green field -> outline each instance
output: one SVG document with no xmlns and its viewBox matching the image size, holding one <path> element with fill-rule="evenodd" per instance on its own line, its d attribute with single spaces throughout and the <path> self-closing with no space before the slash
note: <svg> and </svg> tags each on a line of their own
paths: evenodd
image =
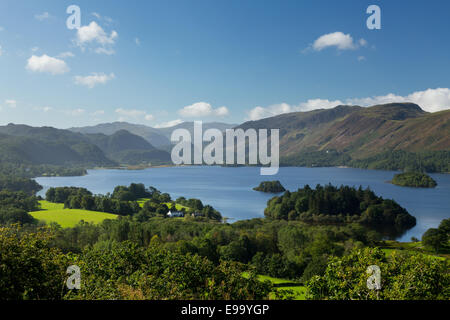
<svg viewBox="0 0 450 320">
<path fill-rule="evenodd" d="M 258 275 L 258 281 L 269 281 L 277 287 L 276 291 L 277 290 L 280 294 L 284 291 L 290 290 L 292 291 L 294 300 L 306 300 L 306 287 L 299 285 L 294 285 L 292 280 L 277 278 L 264 275 Z M 270 292 L 269 298 L 273 300 L 276 298 L 275 292 Z M 248 273 L 244 272 L 242 277 L 248 277 Z"/>
<path fill-rule="evenodd" d="M 150 199 L 143 198 L 138 200 L 137 199 L 138 204 L 142 207 L 143 207 L 144 203 L 150 200 Z M 189 208 L 180 204 L 176 203 L 176 210 L 179 211 L 183 208 L 186 210 L 189 209 Z M 163 203 L 170 209 L 172 209 L 172 207 L 171 203 Z"/>
<path fill-rule="evenodd" d="M 64 209 L 64 205 L 59 203 L 53 203 L 43 200 L 39 202 L 41 206 L 41 210 L 37 211 L 29 212 L 34 218 L 39 220 L 44 221 L 48 224 L 54 222 L 58 223 L 61 227 L 66 228 L 73 227 L 77 224 L 82 220 L 86 222 L 99 223 L 106 219 L 116 219 L 117 215 L 101 212 L 84 210 L 80 209 Z"/>
<path fill-rule="evenodd" d="M 420 241 L 416 242 L 399 242 L 391 240 L 385 240 L 384 245 L 380 247 L 384 253 L 388 256 L 392 254 L 393 252 L 398 251 L 408 251 L 412 252 L 419 253 L 438 259 L 442 260 L 449 259 L 450 255 L 448 252 L 437 254 L 424 247 Z"/>
</svg>

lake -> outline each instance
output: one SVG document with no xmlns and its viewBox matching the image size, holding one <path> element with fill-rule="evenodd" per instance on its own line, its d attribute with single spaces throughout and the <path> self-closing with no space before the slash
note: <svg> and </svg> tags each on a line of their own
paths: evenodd
<svg viewBox="0 0 450 320">
<path fill-rule="evenodd" d="M 318 184 L 326 184 L 370 187 L 376 194 L 385 198 L 393 199 L 410 212 L 417 220 L 417 225 L 400 237 L 398 241 L 409 241 L 412 236 L 420 239 L 423 233 L 429 228 L 438 226 L 441 220 L 450 217 L 450 174 L 430 174 L 438 183 L 438 187 L 430 189 L 399 187 L 388 183 L 396 172 L 347 168 L 322 168 L 282 167 L 276 176 L 260 176 L 258 167 L 233 167 L 193 166 L 191 167 L 173 167 L 151 168 L 143 170 L 89 170 L 87 176 L 73 177 L 40 177 L 35 180 L 45 188 L 39 194 L 43 196 L 49 187 L 70 186 L 84 187 L 96 194 L 105 194 L 112 191 L 116 185 L 128 185 L 133 182 L 155 187 L 161 191 L 169 193 L 173 199 L 183 196 L 187 198 L 200 198 L 204 204 L 209 204 L 221 212 L 222 216 L 230 218 L 230 222 L 264 216 L 264 211 L 267 201 L 274 195 L 258 192 L 251 189 L 256 186 L 262 181 L 279 180 L 286 189 L 294 191 L 307 184 L 314 188 Z"/>
</svg>

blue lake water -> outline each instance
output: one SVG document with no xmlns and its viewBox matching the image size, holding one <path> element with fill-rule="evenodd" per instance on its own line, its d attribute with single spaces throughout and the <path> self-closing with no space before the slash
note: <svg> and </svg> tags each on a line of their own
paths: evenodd
<svg viewBox="0 0 450 320">
<path fill-rule="evenodd" d="M 175 167 L 153 168 L 142 170 L 89 170 L 87 176 L 73 177 L 40 177 L 35 180 L 45 187 L 39 194 L 43 196 L 49 187 L 66 186 L 73 186 L 84 187 L 96 194 L 104 194 L 112 191 L 116 185 L 128 185 L 133 182 L 155 187 L 161 191 L 169 193 L 173 199 L 183 196 L 187 198 L 200 198 L 204 204 L 209 204 L 221 212 L 224 217 L 231 218 L 230 222 L 264 216 L 264 211 L 267 201 L 274 195 L 258 192 L 251 189 L 256 186 L 262 181 L 273 180 L 279 180 L 286 189 L 294 191 L 307 184 L 314 188 L 318 184 L 326 184 L 370 187 L 376 194 L 385 198 L 393 199 L 410 212 L 417 220 L 417 225 L 399 238 L 400 241 L 409 241 L 412 236 L 420 239 L 423 233 L 429 228 L 438 226 L 441 220 L 450 217 L 450 174 L 430 174 L 439 183 L 436 188 L 429 189 L 400 187 L 387 183 L 396 172 L 390 171 L 381 171 L 346 168 L 322 168 L 282 167 L 276 176 L 260 176 L 258 167 L 232 167 L 194 166 L 192 167 Z"/>
</svg>

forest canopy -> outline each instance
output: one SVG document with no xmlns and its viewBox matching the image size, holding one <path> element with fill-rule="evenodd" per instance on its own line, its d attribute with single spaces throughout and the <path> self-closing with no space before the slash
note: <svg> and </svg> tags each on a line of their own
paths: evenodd
<svg viewBox="0 0 450 320">
<path fill-rule="evenodd" d="M 356 222 L 375 228 L 393 227 L 397 231 L 404 231 L 414 226 L 416 222 L 415 218 L 393 200 L 384 199 L 375 195 L 375 193 L 368 188 L 363 190 L 362 187 L 357 188 L 346 186 L 336 187 L 329 184 L 324 186 L 318 185 L 313 189 L 308 185 L 295 192 L 286 191 L 283 195 L 274 197 L 268 201 L 264 214 L 269 219 L 298 220 L 306 222 L 325 223 L 333 223 Z"/>
</svg>

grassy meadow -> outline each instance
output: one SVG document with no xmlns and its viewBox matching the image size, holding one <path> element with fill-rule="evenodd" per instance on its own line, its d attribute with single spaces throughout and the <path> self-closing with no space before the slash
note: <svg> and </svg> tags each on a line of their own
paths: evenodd
<svg viewBox="0 0 450 320">
<path fill-rule="evenodd" d="M 43 200 L 39 201 L 42 210 L 30 212 L 30 213 L 34 218 L 39 220 L 44 221 L 48 224 L 53 222 L 58 223 L 61 227 L 66 228 L 73 227 L 77 224 L 82 220 L 96 224 L 101 222 L 106 219 L 116 219 L 118 215 L 101 212 L 78 209 L 64 209 L 64 204 L 57 203 L 53 203 Z"/>
<path fill-rule="evenodd" d="M 286 290 L 292 291 L 294 301 L 295 300 L 306 300 L 306 287 L 299 284 L 295 284 L 292 280 L 277 278 L 264 275 L 258 275 L 258 281 L 269 281 L 277 287 L 276 290 L 283 295 L 283 291 L 288 291 Z M 270 292 L 269 298 L 273 300 L 277 299 L 275 292 Z M 243 275 L 244 277 L 248 277 L 248 273 L 244 272 Z"/>
</svg>

